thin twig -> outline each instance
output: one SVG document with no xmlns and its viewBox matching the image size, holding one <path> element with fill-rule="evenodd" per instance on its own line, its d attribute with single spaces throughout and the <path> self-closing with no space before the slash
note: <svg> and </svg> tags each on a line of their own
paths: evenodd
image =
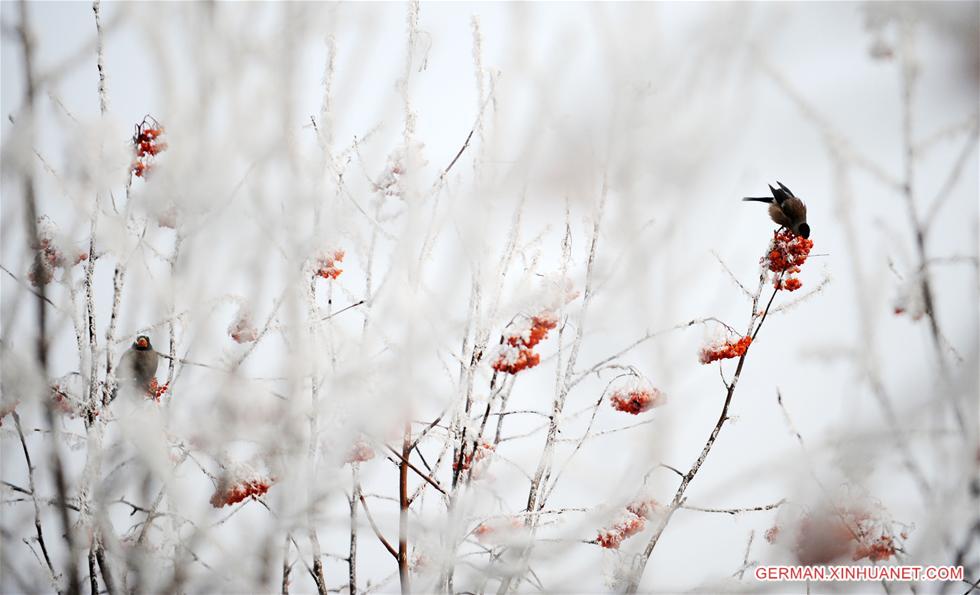
<svg viewBox="0 0 980 595">
<path fill-rule="evenodd" d="M 410 591 L 410 582 L 408 552 L 408 510 L 409 506 L 408 485 L 408 467 L 412 446 L 411 423 L 406 421 L 404 432 L 401 460 L 399 467 L 399 540 L 397 558 L 402 595 L 407 595 Z"/>
<path fill-rule="evenodd" d="M 53 307 L 60 310 L 54 303 L 41 292 L 37 291 L 11 272 L 5 266 L 0 265 L 0 268 L 16 281 L 41 300 Z"/>
<path fill-rule="evenodd" d="M 358 501 L 360 501 L 370 525 L 378 538 L 391 555 L 397 560 L 398 558 L 398 552 L 388 541 L 379 530 L 370 512 L 363 494 L 361 494 Z"/>
<path fill-rule="evenodd" d="M 41 519 L 40 507 L 36 493 L 34 474 L 34 468 L 26 442 L 21 423 L 19 414 L 15 411 L 11 412 L 20 441 L 24 455 L 28 470 L 29 491 L 19 488 L 5 481 L 4 484 L 10 486 L 23 493 L 30 494 L 34 509 L 34 523 L 37 540 L 41 550 L 52 580 L 56 585 L 57 577 L 57 573 L 54 568 L 50 558 L 44 537 Z"/>
<path fill-rule="evenodd" d="M 770 504 L 753 507 L 741 508 L 705 508 L 686 505 L 679 506 L 683 509 L 701 512 L 712 513 L 719 513 L 733 515 L 748 512 L 755 512 L 768 511 L 777 508 L 786 502 L 785 497 L 776 502 Z"/>
<path fill-rule="evenodd" d="M 448 496 L 447 492 L 442 487 L 436 480 L 419 469 L 413 464 L 397 450 L 387 445 L 386 446 L 387 449 L 398 458 L 398 464 L 405 463 L 407 467 L 413 471 L 442 494 Z"/>
</svg>

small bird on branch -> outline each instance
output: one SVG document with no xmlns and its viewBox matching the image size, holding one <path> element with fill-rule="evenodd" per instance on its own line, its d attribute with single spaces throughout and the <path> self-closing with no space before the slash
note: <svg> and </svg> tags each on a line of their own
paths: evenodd
<svg viewBox="0 0 980 595">
<path fill-rule="evenodd" d="M 810 228 L 807 222 L 807 209 L 805 203 L 793 194 L 791 190 L 777 180 L 778 189 L 769 185 L 772 197 L 746 197 L 741 200 L 768 203 L 770 218 L 777 224 L 804 238 L 808 238 L 810 234 Z"/>
</svg>

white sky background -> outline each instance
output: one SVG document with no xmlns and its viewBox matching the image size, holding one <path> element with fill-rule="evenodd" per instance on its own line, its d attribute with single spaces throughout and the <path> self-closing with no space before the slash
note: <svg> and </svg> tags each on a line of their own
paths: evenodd
<svg viewBox="0 0 980 595">
<path fill-rule="evenodd" d="M 826 485 L 868 492 L 898 521 L 912 525 L 908 563 L 950 563 L 944 532 L 958 541 L 964 516 L 977 514 L 964 489 L 976 446 L 978 167 L 975 146 L 933 226 L 928 254 L 973 259 L 933 267 L 940 327 L 963 362 L 953 364 L 956 394 L 972 427 L 967 449 L 943 411 L 928 323 L 891 312 L 902 282 L 918 265 L 904 198 L 849 158 L 841 179 L 826 147 L 837 138 L 898 181 L 903 175 L 899 60 L 872 60 L 865 11 L 859 4 L 424 4 L 407 89 L 415 127 L 404 183 L 407 197 L 386 199 L 379 220 L 394 239 L 380 238 L 372 270 L 378 293 L 363 342 L 364 307 L 343 313 L 319 331 L 314 348 L 302 328 L 307 308 L 294 271 L 320 248 L 342 247 L 348 255 L 332 292 L 334 310 L 362 299 L 372 227 L 327 172 L 309 117 L 315 115 L 355 201 L 371 211 L 379 197 L 370 187 L 404 143 L 405 105 L 397 83 L 406 73 L 406 4 L 151 4 L 103 5 L 109 113 L 100 121 L 92 9 L 89 3 L 29 5 L 37 43 L 36 72 L 59 74 L 40 96 L 35 148 L 59 176 L 50 175 L 34 160 L 40 210 L 85 250 L 92 197 L 110 189 L 121 206 L 132 125 L 149 112 L 167 126 L 169 146 L 154 177 L 133 183 L 133 203 L 140 214 L 174 199 L 192 233 L 184 243 L 177 279 L 154 250 L 169 256 L 175 232 L 151 224 L 139 247 L 112 216 L 101 219 L 95 281 L 99 335 L 103 342 L 112 296 L 112 270 L 119 255 L 132 253 L 114 355 L 118 357 L 136 332 L 168 317 L 170 299 L 193 312 L 178 332 L 178 352 L 195 361 L 226 366 L 244 351 L 225 333 L 240 295 L 262 325 L 286 286 L 294 286 L 278 318 L 287 331 L 264 338 L 237 379 L 192 366 L 183 368 L 169 397 L 169 429 L 211 457 L 258 460 L 271 449 L 304 450 L 309 386 L 244 380 L 260 377 L 298 378 L 314 364 L 325 374 L 320 423 L 331 440 L 363 424 L 382 435 L 403 406 L 429 421 L 458 396 L 458 361 L 474 274 L 490 289 L 518 199 L 526 195 L 519 254 L 506 279 L 497 317 L 485 321 L 494 340 L 512 317 L 541 309 L 542 274 L 559 279 L 566 206 L 572 235 L 569 280 L 582 291 L 592 220 L 605 173 L 609 188 L 594 272 L 598 291 L 590 307 L 578 368 L 584 369 L 651 331 L 713 315 L 743 330 L 750 305 L 712 252 L 747 286 L 753 286 L 772 230 L 763 206 L 739 202 L 780 180 L 807 201 L 815 251 L 802 272 L 803 293 L 830 279 L 819 295 L 768 319 L 745 365 L 729 422 L 687 494 L 692 506 L 752 507 L 785 498 L 810 504 L 819 494 L 774 398 L 778 387 Z M 562 516 L 564 524 L 543 535 L 592 540 L 606 512 L 632 498 L 648 468 L 661 461 L 686 470 L 700 451 L 725 398 L 717 367 L 698 364 L 698 349 L 716 330 L 696 326 L 647 341 L 623 357 L 669 395 L 669 405 L 635 419 L 602 406 L 596 424 L 601 431 L 652 418 L 652 424 L 586 442 L 548 506 L 587 507 L 597 514 Z M 936 198 L 968 139 L 978 100 L 977 3 L 916 5 L 915 54 L 921 67 L 914 103 L 914 139 L 966 122 L 928 147 L 916 164 L 914 190 L 921 212 Z M 645 589 L 718 589 L 742 563 L 750 530 L 757 531 L 750 558 L 765 563 L 790 559 L 760 539 L 774 512 L 730 516 L 681 511 L 674 516 L 645 571 Z M 3 266 L 25 279 L 28 268 L 18 171 L 31 154 L 7 116 L 22 110 L 23 77 L 15 4 L 2 4 Z M 266 510 L 252 502 L 201 544 L 199 554 L 219 571 L 190 585 L 190 590 L 276 589 L 282 534 L 275 536 L 268 583 L 256 583 L 264 532 L 277 526 Z M 549 590 L 603 590 L 617 554 L 568 540 L 539 548 L 536 568 Z M 24 364 L 34 328 L 33 301 L 18 283 L 2 274 L 5 402 L 13 370 Z M 864 372 L 867 364 L 882 378 L 914 454 L 940 495 L 926 506 L 905 472 Z M 500 460 L 488 485 L 469 503 L 475 516 L 518 512 L 527 498 L 527 480 Z M 324 462 L 321 540 L 326 552 L 346 555 L 345 469 L 337 474 Z M 212 485 L 189 465 L 181 470 L 173 491 L 183 513 L 204 523 L 225 515 L 208 506 Z M 518 376 L 510 407 L 547 411 L 554 392 L 554 359 Z M 473 58 L 472 16 L 479 19 L 483 93 L 493 93 L 478 130 L 432 206 L 431 185 L 456 154 L 482 110 Z M 304 457 L 294 456 L 266 500 L 286 519 L 302 507 Z M 50 377 L 80 370 L 71 320 L 52 315 Z M 364 526 L 359 580 L 386 578 L 396 566 Z M 366 491 L 396 496 L 397 471 L 377 458 L 362 467 Z M 23 485 L 27 478 L 15 434 L 3 420 L 3 479 Z M 497 453 L 532 474 L 543 438 L 506 442 Z M 593 404 L 613 374 L 584 381 L 569 395 L 566 415 Z M 33 529 L 29 503 L 3 507 L 3 526 L 24 537 Z M 328 35 L 336 46 L 329 119 L 321 117 Z M 44 576 L 19 539 L 3 543 L 23 573 Z M 396 507 L 381 500 L 371 508 L 393 543 L 397 537 Z M 441 521 L 438 500 L 430 499 L 415 534 L 425 539 Z M 677 477 L 658 471 L 650 484 L 656 498 L 669 502 Z M 328 559 L 327 583 L 346 584 L 346 564 Z M 121 414 L 108 442 L 139 436 Z M 567 342 L 577 326 L 582 297 L 568 305 Z M 535 427 L 539 419 L 511 417 L 505 434 Z M 802 110 L 768 72 L 775 72 L 806 100 Z M 19 409 L 28 428 L 44 425 L 35 405 Z M 120 534 L 132 523 L 125 506 L 112 508 Z M 70 303 L 64 285 L 52 284 L 48 295 L 58 304 Z M 314 589 L 299 565 L 293 574 L 298 591 Z M 166 326 L 150 333 L 158 350 L 167 351 Z M 557 351 L 556 332 L 537 349 L 546 358 Z M 480 367 L 476 390 L 486 396 L 489 367 Z M 431 229 L 434 245 L 419 267 L 419 250 Z M 880 35 L 898 53 L 894 21 Z M 81 471 L 85 451 L 72 451 L 73 477 Z M 124 482 L 138 500 L 141 470 Z M 625 543 L 624 552 L 647 543 L 649 531 Z M 268 388 L 294 397 L 288 406 L 268 395 Z M 567 422 L 570 437 L 585 429 L 581 418 Z M 78 419 L 64 422 L 69 432 L 85 433 Z M 360 158 L 344 152 L 362 138 Z M 461 569 L 457 589 L 473 587 Z M 325 315 L 327 282 L 318 282 Z M 28 440 L 43 454 L 40 434 Z M 815 126 L 806 108 L 827 123 Z"/>
</svg>

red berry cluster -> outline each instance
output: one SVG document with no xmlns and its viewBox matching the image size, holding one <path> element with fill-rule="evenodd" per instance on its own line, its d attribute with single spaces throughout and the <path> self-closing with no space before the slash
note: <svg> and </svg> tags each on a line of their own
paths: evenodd
<svg viewBox="0 0 980 595">
<path fill-rule="evenodd" d="M 774 287 L 777 289 L 784 289 L 788 291 L 794 291 L 798 289 L 802 286 L 802 282 L 798 278 L 794 277 L 790 277 L 783 281 L 777 279 L 774 283 Z"/>
<path fill-rule="evenodd" d="M 800 267 L 804 264 L 813 246 L 813 240 L 799 236 L 788 230 L 782 230 L 775 233 L 768 254 L 761 260 L 762 264 L 772 272 L 780 274 L 774 282 L 775 289 L 784 289 L 788 291 L 794 291 L 802 286 L 801 282 L 793 275 L 800 272 Z M 786 274 L 787 278 L 782 280 L 782 274 Z"/>
<path fill-rule="evenodd" d="M 54 408 L 60 412 L 74 417 L 79 412 L 75 409 L 80 409 L 74 401 L 73 397 L 59 384 L 55 384 L 51 386 L 51 397 Z"/>
<path fill-rule="evenodd" d="M 718 360 L 735 358 L 743 356 L 751 344 L 752 340 L 750 336 L 745 336 L 735 341 L 729 340 L 722 343 L 705 346 L 701 350 L 699 359 L 702 364 L 707 364 Z"/>
<path fill-rule="evenodd" d="M 473 530 L 473 535 L 480 543 L 487 544 L 497 544 L 509 541 L 519 536 L 524 527 L 524 523 L 519 518 L 513 517 L 505 517 L 491 520 L 482 523 Z"/>
<path fill-rule="evenodd" d="M 648 520 L 661 509 L 661 505 L 655 499 L 640 499 L 632 502 L 626 506 L 611 527 L 600 530 L 595 541 L 601 547 L 609 549 L 618 549 L 623 541 L 634 535 L 643 531 Z"/>
<path fill-rule="evenodd" d="M 775 543 L 779 537 L 780 532 L 781 528 L 777 525 L 774 525 L 767 530 L 764 535 L 767 542 L 771 544 Z"/>
<path fill-rule="evenodd" d="M 618 549 L 623 541 L 636 534 L 642 532 L 645 527 L 645 519 L 627 510 L 612 526 L 599 531 L 595 542 L 602 547 L 608 549 Z"/>
<path fill-rule="evenodd" d="M 557 317 L 548 310 L 519 325 L 516 325 L 505 333 L 503 343 L 499 347 L 496 357 L 491 365 L 495 370 L 511 374 L 515 374 L 522 370 L 536 366 L 540 363 L 540 355 L 531 351 L 535 346 L 547 337 L 548 332 L 557 326 Z"/>
<path fill-rule="evenodd" d="M 893 537 L 889 535 L 882 535 L 875 541 L 867 545 L 859 545 L 852 556 L 852 560 L 857 561 L 866 558 L 873 562 L 887 560 L 896 555 L 898 550 Z"/>
<path fill-rule="evenodd" d="M 60 268 L 66 271 L 70 268 L 88 259 L 88 252 L 71 248 L 69 257 L 66 257 L 65 252 L 58 244 L 67 244 L 67 242 L 59 241 L 56 225 L 46 216 L 40 216 L 37 220 L 37 237 L 32 246 L 36 252 L 33 264 L 28 272 L 28 280 L 35 288 L 50 283 L 54 278 L 55 269 Z"/>
<path fill-rule="evenodd" d="M 471 466 L 489 458 L 495 449 L 494 445 L 486 441 L 481 441 L 472 452 L 467 452 L 462 458 L 462 465 L 459 459 L 455 459 L 453 463 L 453 468 L 454 472 L 461 470 L 468 470 Z"/>
<path fill-rule="evenodd" d="M 627 505 L 627 510 L 640 517 L 646 519 L 650 519 L 653 514 L 660 512 L 662 508 L 661 504 L 655 499 L 650 498 L 648 499 L 639 499 L 634 501 Z"/>
<path fill-rule="evenodd" d="M 132 167 L 132 172 L 138 177 L 144 177 L 150 170 L 156 155 L 167 148 L 167 143 L 160 140 L 165 130 L 152 116 L 146 116 L 141 123 L 137 124 L 133 138 L 133 142 L 136 158 Z"/>
<path fill-rule="evenodd" d="M 663 392 L 656 388 L 640 387 L 635 387 L 631 389 L 623 389 L 617 390 L 612 394 L 611 403 L 614 409 L 635 415 L 666 403 L 666 397 Z"/>
<path fill-rule="evenodd" d="M 147 388 L 147 396 L 158 403 L 161 398 L 169 388 L 169 383 L 159 384 L 156 378 L 152 378 Z"/>
<path fill-rule="evenodd" d="M 222 481 L 209 501 L 214 508 L 219 508 L 240 502 L 250 497 L 256 497 L 264 495 L 270 488 L 273 482 L 272 478 L 254 478 L 231 483 Z"/>
<path fill-rule="evenodd" d="M 890 524 L 860 507 L 841 507 L 841 508 L 807 512 L 798 519 L 795 532 L 789 539 L 789 546 L 800 563 L 806 565 L 828 564 L 845 557 L 850 557 L 853 562 L 867 558 L 873 562 L 888 560 L 901 551 L 901 541 L 908 537 L 904 531 L 897 536 L 892 533 Z M 769 543 L 781 542 L 782 531 L 779 526 L 774 526 L 766 532 L 766 538 Z"/>
<path fill-rule="evenodd" d="M 365 462 L 372 459 L 377 455 L 368 442 L 363 437 L 359 437 L 353 444 L 349 450 L 345 460 L 346 463 L 356 463 Z"/>
<path fill-rule="evenodd" d="M 249 310 L 246 306 L 240 306 L 238 313 L 228 328 L 228 334 L 234 341 L 241 344 L 253 342 L 257 340 L 259 332 L 253 323 L 251 314 Z"/>
</svg>

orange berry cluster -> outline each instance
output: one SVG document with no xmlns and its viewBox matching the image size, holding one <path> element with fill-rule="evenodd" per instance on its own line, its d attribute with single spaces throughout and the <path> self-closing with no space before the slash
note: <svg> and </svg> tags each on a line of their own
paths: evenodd
<svg viewBox="0 0 980 595">
<path fill-rule="evenodd" d="M 534 367 L 540 363 L 540 355 L 531 351 L 535 346 L 547 337 L 548 332 L 557 326 L 557 319 L 551 312 L 545 312 L 530 319 L 530 325 L 520 330 L 515 329 L 505 335 L 505 339 L 497 358 L 491 365 L 497 371 L 513 374 L 525 369 Z"/>
<path fill-rule="evenodd" d="M 636 415 L 658 406 L 665 402 L 665 397 L 661 391 L 655 388 L 637 388 L 630 390 L 618 390 L 614 392 L 611 398 L 611 404 L 616 410 Z"/>
<path fill-rule="evenodd" d="M 789 291 L 794 291 L 802 287 L 802 283 L 793 275 L 800 272 L 800 267 L 806 261 L 813 246 L 813 240 L 799 236 L 788 230 L 782 230 L 775 233 L 769 252 L 762 260 L 762 264 L 771 271 L 775 273 L 784 273 L 789 276 L 784 281 L 781 274 L 774 282 L 774 286 L 777 290 L 782 289 Z"/>
<path fill-rule="evenodd" d="M 702 364 L 707 364 L 718 360 L 735 358 L 743 356 L 751 344 L 752 340 L 750 336 L 745 336 L 736 341 L 730 340 L 720 344 L 706 346 L 702 348 L 699 359 Z"/>
<path fill-rule="evenodd" d="M 133 143 L 136 154 L 136 159 L 132 167 L 132 172 L 138 177 L 144 177 L 150 170 L 155 156 L 167 148 L 167 143 L 159 139 L 164 132 L 163 127 L 154 119 L 150 116 L 146 116 L 142 122 L 136 125 L 136 131 L 133 137 Z"/>
<path fill-rule="evenodd" d="M 319 257 L 316 264 L 317 269 L 314 274 L 327 279 L 336 279 L 344 270 L 337 267 L 337 263 L 341 262 L 345 256 L 344 250 L 337 250 L 330 254 L 326 254 Z"/>
</svg>

